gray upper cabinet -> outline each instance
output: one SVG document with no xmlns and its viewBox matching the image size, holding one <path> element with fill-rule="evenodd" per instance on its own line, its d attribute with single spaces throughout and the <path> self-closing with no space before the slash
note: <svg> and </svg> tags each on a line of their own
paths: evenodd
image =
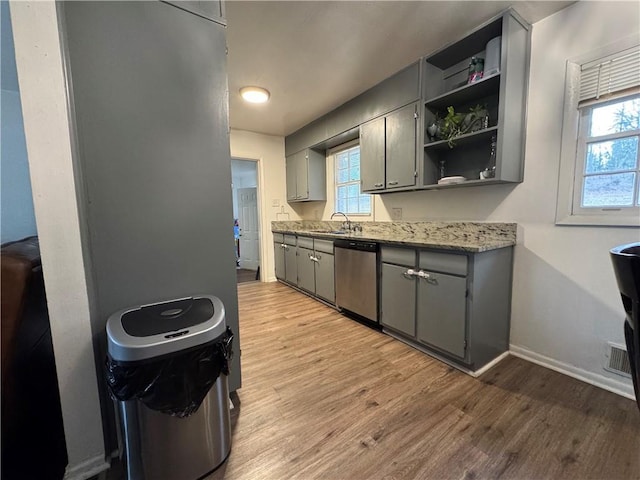
<svg viewBox="0 0 640 480">
<path fill-rule="evenodd" d="M 297 201 L 297 165 L 300 154 L 294 154 L 286 158 L 286 180 L 287 202 L 293 202 Z"/>
<path fill-rule="evenodd" d="M 378 118 L 362 125 L 360 129 L 361 169 L 362 191 L 374 193 L 389 190 L 411 187 L 416 186 L 417 168 L 417 155 L 418 115 L 417 110 L 418 104 L 414 103 L 396 110 L 383 117 Z"/>
<path fill-rule="evenodd" d="M 418 123 L 417 104 L 411 104 L 389 114 L 386 118 L 386 188 L 390 189 L 415 186 L 417 177 L 416 164 L 417 129 Z"/>
<path fill-rule="evenodd" d="M 360 132 L 362 171 L 362 192 L 383 193 L 407 190 L 451 188 L 523 181 L 526 106 L 530 52 L 530 26 L 513 11 L 509 9 L 480 26 L 463 38 L 423 58 L 285 138 L 285 150 L 287 157 L 309 147 L 326 149 L 356 138 Z M 450 106 L 459 114 L 486 111 L 479 121 L 467 128 L 451 142 L 437 134 L 432 136 L 430 127 L 436 120 L 445 118 Z M 472 57 L 486 59 L 485 74 L 480 80 L 468 83 L 468 67 Z M 453 184 L 437 184 L 441 177 L 462 176 L 466 181 Z M 412 112 L 409 105 L 419 99 L 420 103 Z M 384 142 L 384 169 L 381 157 L 381 143 Z M 384 136 L 380 133 L 384 122 Z M 479 172 L 486 172 L 482 179 Z"/>
<path fill-rule="evenodd" d="M 324 153 L 310 149 L 306 149 L 286 157 L 286 175 L 287 197 L 287 202 L 316 201 L 326 200 L 326 159 Z"/>
<path fill-rule="evenodd" d="M 480 27 L 462 39 L 425 58 L 423 62 L 424 132 L 424 159 L 421 182 L 423 188 L 447 188 L 523 181 L 525 121 L 530 49 L 530 26 L 512 11 L 508 10 Z M 432 136 L 428 129 L 436 119 L 445 117 L 450 106 L 456 113 L 467 114 L 473 108 L 481 107 L 488 113 L 487 123 L 478 122 L 474 128 L 468 128 L 451 143 L 437 134 Z M 468 66 L 472 57 L 485 59 L 485 74 L 481 79 L 472 83 L 468 82 Z M 464 176 L 466 181 L 453 185 L 438 185 L 438 180 L 443 176 Z M 490 178 L 480 178 L 480 172 L 489 169 Z"/>
<path fill-rule="evenodd" d="M 360 147 L 361 169 L 361 190 L 365 192 L 371 192 L 377 190 L 383 190 L 385 186 L 385 118 L 381 117 L 364 124 L 360 126 Z"/>
</svg>

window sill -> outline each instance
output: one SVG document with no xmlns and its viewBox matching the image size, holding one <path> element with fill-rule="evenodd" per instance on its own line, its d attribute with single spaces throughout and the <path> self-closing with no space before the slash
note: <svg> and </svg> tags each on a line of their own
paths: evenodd
<svg viewBox="0 0 640 480">
<path fill-rule="evenodd" d="M 640 217 L 634 216 L 617 216 L 595 215 L 569 215 L 561 218 L 557 218 L 555 224 L 558 226 L 585 226 L 608 227 L 640 227 Z"/>
</svg>

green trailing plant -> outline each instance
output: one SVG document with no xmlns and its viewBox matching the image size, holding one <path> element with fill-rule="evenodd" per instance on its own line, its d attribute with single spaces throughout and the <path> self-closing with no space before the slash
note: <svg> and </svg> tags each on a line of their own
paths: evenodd
<svg viewBox="0 0 640 480">
<path fill-rule="evenodd" d="M 452 105 L 447 108 L 447 115 L 443 118 L 438 120 L 438 133 L 441 139 L 447 141 L 449 148 L 455 147 L 455 139 L 461 135 L 486 128 L 486 121 L 487 113 L 486 106 L 480 105 L 476 105 L 470 109 L 469 113 L 457 113 Z"/>
<path fill-rule="evenodd" d="M 464 114 L 456 113 L 453 106 L 449 106 L 447 109 L 447 115 L 442 120 L 442 125 L 440 129 L 443 139 L 446 139 L 449 146 L 451 149 L 455 144 L 454 139 L 464 133 L 462 130 L 462 123 L 464 119 Z"/>
</svg>

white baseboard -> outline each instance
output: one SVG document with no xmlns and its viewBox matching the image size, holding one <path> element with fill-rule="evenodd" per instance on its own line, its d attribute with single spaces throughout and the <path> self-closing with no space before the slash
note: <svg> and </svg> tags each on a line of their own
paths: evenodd
<svg viewBox="0 0 640 480">
<path fill-rule="evenodd" d="M 110 468 L 110 464 L 105 460 L 104 455 L 99 455 L 76 465 L 69 465 L 67 466 L 63 480 L 86 480 Z"/>
<path fill-rule="evenodd" d="M 558 372 L 630 399 L 635 400 L 633 385 L 619 381 L 559 361 L 534 352 L 526 348 L 514 345 L 510 345 L 510 353 L 515 356 Z"/>
<path fill-rule="evenodd" d="M 470 372 L 470 375 L 476 378 L 483 374 L 496 365 L 505 358 L 509 356 L 509 351 L 503 353 L 497 357 L 493 360 L 474 372 Z"/>
</svg>

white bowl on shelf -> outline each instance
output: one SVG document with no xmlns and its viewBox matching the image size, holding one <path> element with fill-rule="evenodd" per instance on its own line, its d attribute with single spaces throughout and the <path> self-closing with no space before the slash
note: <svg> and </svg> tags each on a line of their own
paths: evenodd
<svg viewBox="0 0 640 480">
<path fill-rule="evenodd" d="M 447 177 L 444 177 L 437 181 L 438 185 L 444 185 L 461 183 L 467 181 L 466 177 L 462 176 L 451 176 Z"/>
</svg>

